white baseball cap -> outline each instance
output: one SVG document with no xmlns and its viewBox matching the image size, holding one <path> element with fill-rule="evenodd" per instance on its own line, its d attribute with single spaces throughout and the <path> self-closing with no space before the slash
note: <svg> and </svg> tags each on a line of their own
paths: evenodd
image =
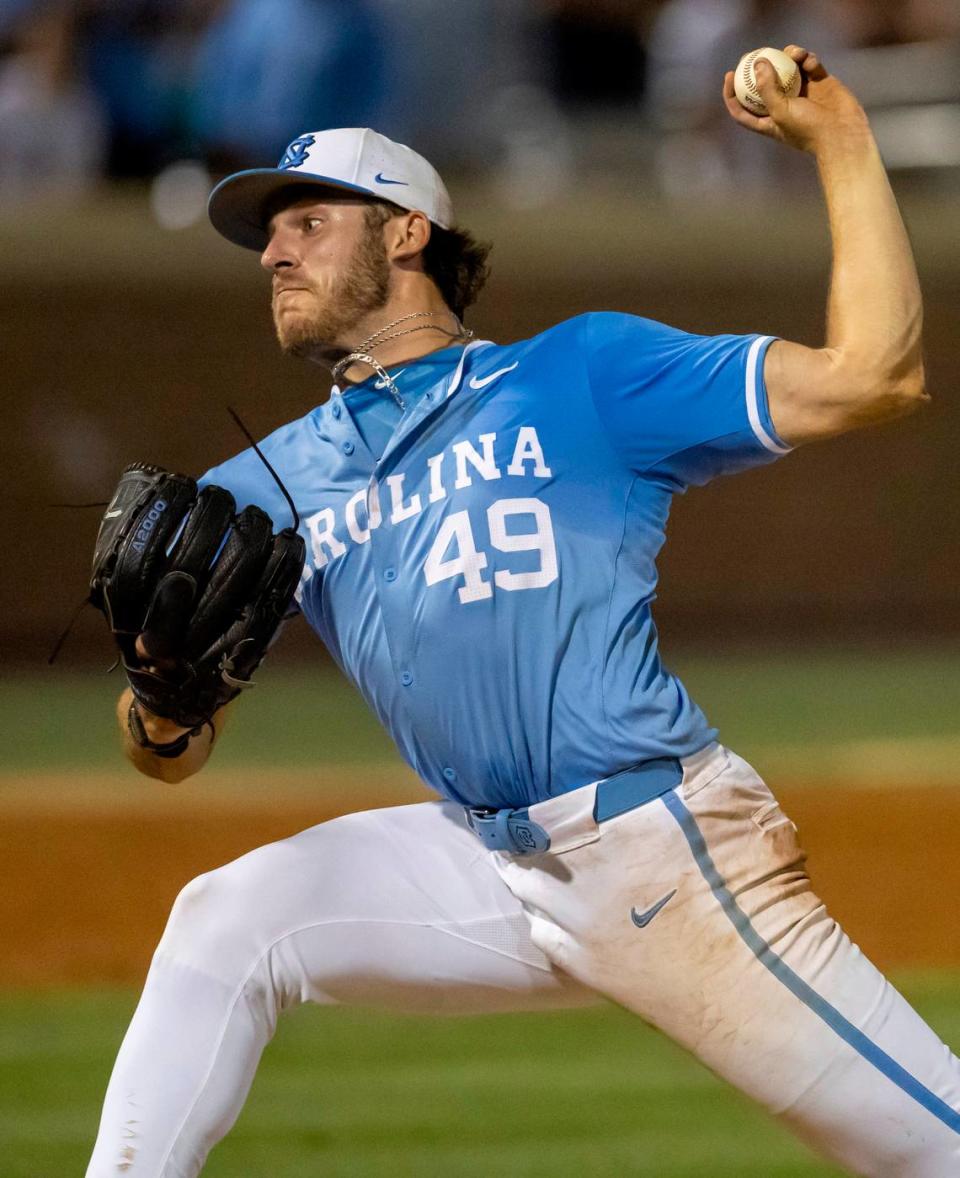
<svg viewBox="0 0 960 1178">
<path fill-rule="evenodd" d="M 268 243 L 263 211 L 268 198 L 282 188 L 298 184 L 323 185 L 391 201 L 404 209 L 421 211 L 440 228 L 450 228 L 453 223 L 452 203 L 441 178 L 428 161 L 408 147 L 395 142 L 369 128 L 345 128 L 305 133 L 289 144 L 276 167 L 241 171 L 225 178 L 213 189 L 208 202 L 208 214 L 215 229 L 231 242 L 260 252 Z"/>
</svg>

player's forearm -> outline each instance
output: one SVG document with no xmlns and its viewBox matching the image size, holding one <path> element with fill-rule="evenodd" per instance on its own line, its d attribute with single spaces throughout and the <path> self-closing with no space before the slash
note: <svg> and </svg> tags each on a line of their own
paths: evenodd
<svg viewBox="0 0 960 1178">
<path fill-rule="evenodd" d="M 815 153 L 826 200 L 833 245 L 833 267 L 828 305 L 826 346 L 850 383 L 851 391 L 903 399 L 906 404 L 924 399 L 923 369 L 921 347 L 922 297 L 910 242 L 873 136 L 864 120 L 863 128 L 851 128 L 844 136 L 825 141 Z"/>
<path fill-rule="evenodd" d="M 129 728 L 129 712 L 133 697 L 128 688 L 121 695 L 117 704 L 117 719 L 122 738 L 124 754 L 138 771 L 151 778 L 173 784 L 179 783 L 199 771 L 209 758 L 213 744 L 225 721 L 225 707 L 213 717 L 214 732 L 207 724 L 197 736 L 190 740 L 184 752 L 175 758 L 163 757 L 137 744 Z M 140 716 L 148 739 L 159 745 L 174 741 L 187 730 L 161 717 L 152 716 L 140 707 Z"/>
<path fill-rule="evenodd" d="M 825 195 L 833 243 L 833 272 L 828 304 L 826 343 L 818 349 L 779 340 L 768 350 L 763 368 L 770 411 L 779 436 L 793 446 L 894 418 L 914 410 L 926 400 L 921 349 L 922 303 L 911 247 L 863 107 L 851 91 L 827 71 L 814 52 L 792 44 L 782 54 L 803 71 L 804 80 L 800 95 L 783 93 L 771 62 L 759 56 L 752 67 L 765 116 L 740 104 L 733 70 L 725 75 L 723 96 L 729 115 L 744 128 L 815 155 Z"/>
</svg>

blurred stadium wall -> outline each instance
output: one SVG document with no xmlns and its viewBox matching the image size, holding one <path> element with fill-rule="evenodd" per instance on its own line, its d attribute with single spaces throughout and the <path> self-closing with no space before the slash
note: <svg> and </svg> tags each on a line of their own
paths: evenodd
<svg viewBox="0 0 960 1178">
<path fill-rule="evenodd" d="M 196 475 L 244 445 L 224 406 L 234 405 L 258 437 L 326 398 L 329 381 L 322 369 L 281 357 L 272 339 L 266 282 L 254 254 L 227 246 L 203 223 L 175 232 L 155 223 L 142 188 L 113 190 L 64 207 L 34 202 L 0 224 L 0 343 L 5 364 L 0 416 L 4 440 L 0 640 L 6 658 L 39 663 L 84 591 L 100 510 L 54 506 L 107 499 L 125 462 L 144 459 Z M 927 186 L 914 192 L 905 176 L 900 194 L 917 250 L 925 290 L 930 409 L 910 420 L 808 449 L 767 468 L 692 491 L 675 504 L 657 617 L 672 639 L 710 635 L 719 641 L 791 636 L 809 640 L 944 635 L 956 629 L 956 586 L 960 580 L 960 491 L 956 482 L 960 412 L 954 392 L 960 307 L 960 266 L 952 192 Z M 622 309 L 702 332 L 766 332 L 813 344 L 821 342 L 829 262 L 826 229 L 818 200 L 807 186 L 796 199 L 669 202 L 631 194 L 629 178 L 615 185 L 583 187 L 539 210 L 507 209 L 481 186 L 453 185 L 462 223 L 495 242 L 493 280 L 469 321 L 480 337 L 507 340 L 535 333 L 562 317 L 593 309 Z M 100 619 L 92 614 L 77 626 L 73 654 L 106 649 Z"/>
</svg>

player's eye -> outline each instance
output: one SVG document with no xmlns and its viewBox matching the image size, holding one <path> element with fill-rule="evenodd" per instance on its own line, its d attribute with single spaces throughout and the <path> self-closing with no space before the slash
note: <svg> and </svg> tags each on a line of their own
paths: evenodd
<svg viewBox="0 0 960 1178">
<path fill-rule="evenodd" d="M 304 217 L 304 229 L 308 232 L 315 232 L 323 223 L 323 219 L 320 217 L 314 216 Z"/>
</svg>

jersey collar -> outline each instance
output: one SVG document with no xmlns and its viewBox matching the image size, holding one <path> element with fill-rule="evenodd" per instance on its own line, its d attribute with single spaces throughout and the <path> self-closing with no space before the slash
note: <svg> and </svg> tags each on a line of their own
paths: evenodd
<svg viewBox="0 0 960 1178">
<path fill-rule="evenodd" d="M 416 405 L 409 414 L 384 451 L 377 465 L 379 469 L 389 462 L 396 451 L 414 431 L 435 414 L 453 397 L 462 386 L 463 379 L 468 370 L 468 358 L 479 350 L 493 345 L 493 341 L 485 340 L 476 340 L 467 344 L 464 348 L 458 364 L 445 386 L 441 385 L 436 391 L 419 399 Z"/>
</svg>

